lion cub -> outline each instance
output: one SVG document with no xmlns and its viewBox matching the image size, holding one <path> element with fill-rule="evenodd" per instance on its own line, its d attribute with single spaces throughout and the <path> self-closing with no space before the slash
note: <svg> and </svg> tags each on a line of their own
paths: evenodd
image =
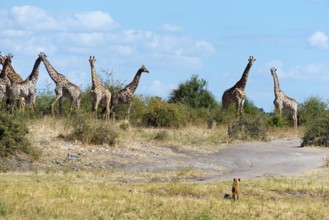
<svg viewBox="0 0 329 220">
<path fill-rule="evenodd" d="M 240 178 L 238 179 L 234 178 L 233 180 L 232 189 L 232 196 L 234 200 L 235 202 L 235 200 L 239 200 L 240 196 Z"/>
</svg>

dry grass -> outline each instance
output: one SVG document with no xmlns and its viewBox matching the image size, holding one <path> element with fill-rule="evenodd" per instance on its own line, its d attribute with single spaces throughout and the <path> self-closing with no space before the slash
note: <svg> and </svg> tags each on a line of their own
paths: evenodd
<svg viewBox="0 0 329 220">
<path fill-rule="evenodd" d="M 291 138 L 295 138 L 299 137 L 300 138 L 303 136 L 305 128 L 303 127 L 299 127 L 296 129 L 295 129 L 292 127 L 281 128 L 277 128 L 273 127 L 273 128 L 268 129 L 267 134 L 268 138 L 271 139 Z"/>
<path fill-rule="evenodd" d="M 0 187 L 1 191 L 0 204 L 0 218 L 11 219 L 117 219 L 236 219 L 244 218 L 255 219 L 325 219 L 329 214 L 329 207 L 328 168 L 304 176 L 292 178 L 271 178 L 256 180 L 241 180 L 241 200 L 236 202 L 224 199 L 223 195 L 230 192 L 231 181 L 207 184 L 192 184 L 181 182 L 155 183 L 142 184 L 126 183 L 119 184 L 108 181 L 113 173 L 65 173 L 61 172 L 55 173 L 4 173 L 0 175 Z"/>
<path fill-rule="evenodd" d="M 203 184 L 189 183 L 189 180 L 203 175 L 203 173 L 191 167 L 185 167 L 178 169 L 154 173 L 146 171 L 137 173 L 104 167 L 99 161 L 106 159 L 128 164 L 134 160 L 143 161 L 149 161 L 156 160 L 158 154 L 168 155 L 176 153 L 170 148 L 161 146 L 177 146 L 177 151 L 186 150 L 210 153 L 218 149 L 229 141 L 226 126 L 219 126 L 213 129 L 209 129 L 201 127 L 191 127 L 183 129 L 143 129 L 130 127 L 120 132 L 121 144 L 113 147 L 105 146 L 82 146 L 79 142 L 73 143 L 67 143 L 57 136 L 68 132 L 62 119 L 54 119 L 46 117 L 30 124 L 30 137 L 35 146 L 43 150 L 43 154 L 40 161 L 36 164 L 37 170 L 33 172 L 23 173 L 0 173 L 0 219 L 178 219 L 326 219 L 329 215 L 329 180 L 328 158 L 325 162 L 324 168 L 300 177 L 288 178 L 279 178 L 269 177 L 265 179 L 241 180 L 241 200 L 236 202 L 223 199 L 224 194 L 231 192 L 231 181 Z M 68 167 L 74 163 L 67 161 L 64 167 L 53 162 L 66 157 L 68 149 L 63 149 L 63 144 L 69 145 L 69 152 L 84 154 L 84 160 L 75 162 L 80 164 L 80 168 L 89 166 L 92 161 L 93 170 L 79 169 L 72 173 Z M 301 137 L 302 127 L 297 130 L 290 129 L 282 130 L 273 129 L 267 134 L 271 138 Z M 106 154 L 97 153 L 104 149 L 110 152 Z"/>
</svg>

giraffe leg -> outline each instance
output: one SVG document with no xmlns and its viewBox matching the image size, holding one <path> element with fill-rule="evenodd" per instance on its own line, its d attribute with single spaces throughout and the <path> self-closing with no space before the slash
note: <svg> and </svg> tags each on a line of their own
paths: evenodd
<svg viewBox="0 0 329 220">
<path fill-rule="evenodd" d="M 21 97 L 19 101 L 19 106 L 22 111 L 24 111 L 26 103 L 25 102 L 25 98 L 23 97 Z"/>
<path fill-rule="evenodd" d="M 80 96 L 77 100 L 77 108 L 80 109 L 81 105 L 81 98 Z"/>
<path fill-rule="evenodd" d="M 126 121 L 127 119 L 129 123 L 130 119 L 130 111 L 132 104 L 132 102 L 129 102 L 128 107 L 125 118 L 126 118 Z"/>
<path fill-rule="evenodd" d="M 56 103 L 56 101 L 57 103 L 60 98 L 60 96 L 56 96 L 55 100 L 52 102 L 51 107 L 53 117 L 55 117 L 54 106 Z"/>
<path fill-rule="evenodd" d="M 236 105 L 236 120 L 239 121 L 240 121 L 241 111 L 241 105 L 239 101 Z"/>
<path fill-rule="evenodd" d="M 108 98 L 105 99 L 106 111 L 106 121 L 109 121 L 110 113 L 110 104 L 111 98 L 106 97 Z"/>
<path fill-rule="evenodd" d="M 297 127 L 297 112 L 294 112 L 293 115 L 294 128 L 296 129 Z"/>
<path fill-rule="evenodd" d="M 98 106 L 100 102 L 100 100 L 97 96 L 96 99 L 96 100 L 93 110 L 93 114 L 96 119 L 97 119 L 97 114 Z"/>
<path fill-rule="evenodd" d="M 115 123 L 115 113 L 118 102 L 119 101 L 117 101 L 115 99 L 111 100 L 112 104 L 111 102 L 110 109 L 110 116 L 112 119 L 113 123 Z"/>
<path fill-rule="evenodd" d="M 61 116 L 62 114 L 62 109 L 63 97 L 61 96 L 58 101 L 59 103 L 59 112 Z"/>
</svg>

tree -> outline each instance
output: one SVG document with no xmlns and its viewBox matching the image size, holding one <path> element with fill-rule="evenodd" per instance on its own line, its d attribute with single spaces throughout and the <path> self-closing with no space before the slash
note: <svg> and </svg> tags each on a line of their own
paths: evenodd
<svg viewBox="0 0 329 220">
<path fill-rule="evenodd" d="M 180 103 L 188 105 L 192 107 L 193 108 L 208 108 L 213 107 L 216 105 L 216 101 L 214 97 L 211 92 L 207 90 L 207 81 L 203 79 L 199 79 L 197 75 L 192 75 L 190 79 L 190 80 L 187 81 L 183 83 L 179 84 L 178 88 L 172 91 L 169 97 L 169 103 Z"/>
</svg>

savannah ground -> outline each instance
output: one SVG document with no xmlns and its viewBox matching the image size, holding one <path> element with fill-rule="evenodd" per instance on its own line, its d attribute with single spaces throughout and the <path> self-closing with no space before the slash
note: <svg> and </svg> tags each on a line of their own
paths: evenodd
<svg viewBox="0 0 329 220">
<path fill-rule="evenodd" d="M 323 160 L 322 168 L 294 176 L 278 177 L 270 175 L 255 179 L 241 179 L 241 200 L 236 202 L 223 199 L 225 193 L 230 193 L 232 180 L 213 181 L 204 183 L 199 181 L 205 177 L 209 171 L 223 174 L 230 172 L 224 167 L 204 162 L 186 163 L 187 159 L 199 155 L 211 155 L 226 147 L 229 141 L 226 128 L 220 126 L 212 129 L 191 127 L 180 129 L 146 129 L 130 127 L 126 130 L 120 130 L 119 139 L 115 146 L 91 145 L 82 144 L 77 141 L 68 141 L 64 138 L 69 131 L 62 119 L 43 118 L 35 121 L 29 125 L 29 134 L 34 146 L 42 151 L 40 158 L 33 163 L 33 169 L 23 172 L 19 170 L 0 173 L 0 218 L 7 219 L 242 219 L 326 219 L 329 215 L 329 163 L 327 158 Z M 268 131 L 268 139 L 297 138 L 301 136 L 303 130 L 279 129 Z M 78 156 L 73 159 L 67 159 L 68 154 Z M 167 164 L 163 167 L 157 167 L 158 163 Z"/>
</svg>

